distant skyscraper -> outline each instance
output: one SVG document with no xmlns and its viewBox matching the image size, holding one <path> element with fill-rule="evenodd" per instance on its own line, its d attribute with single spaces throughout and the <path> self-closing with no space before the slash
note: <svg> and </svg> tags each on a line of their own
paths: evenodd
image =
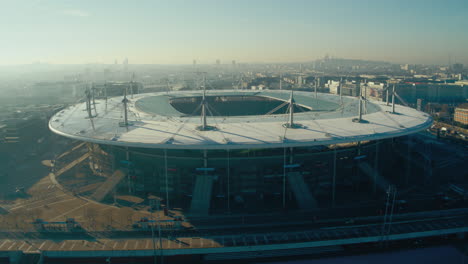
<svg viewBox="0 0 468 264">
<path fill-rule="evenodd" d="M 220 63 L 220 59 L 217 59 L 216 61 L 216 65 L 218 65 L 219 67 Z"/>
<path fill-rule="evenodd" d="M 232 60 L 232 65 L 235 66 L 236 64 L 236 60 Z"/>
<path fill-rule="evenodd" d="M 463 72 L 463 64 L 459 63 L 455 63 L 457 64 L 453 64 L 452 67 L 452 73 L 458 74 Z"/>
<path fill-rule="evenodd" d="M 125 58 L 123 62 L 124 71 L 128 71 L 128 65 L 129 63 L 128 58 Z"/>
<path fill-rule="evenodd" d="M 305 80 L 304 76 L 300 75 L 298 77 L 297 75 L 296 81 L 297 85 L 299 86 L 297 87 L 302 87 L 303 84 L 305 84 Z"/>
<path fill-rule="evenodd" d="M 197 63 L 197 62 L 194 58 L 193 63 L 194 68 L 195 67 Z"/>
</svg>

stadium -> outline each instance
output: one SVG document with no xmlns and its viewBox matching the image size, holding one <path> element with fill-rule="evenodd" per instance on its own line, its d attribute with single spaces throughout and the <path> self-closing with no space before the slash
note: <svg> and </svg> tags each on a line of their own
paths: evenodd
<svg viewBox="0 0 468 264">
<path fill-rule="evenodd" d="M 432 125 L 432 118 L 425 113 L 392 102 L 371 101 L 364 98 L 321 93 L 278 90 L 196 90 L 124 95 L 110 98 L 96 98 L 89 92 L 85 102 L 73 105 L 57 113 L 50 119 L 49 128 L 57 134 L 88 144 L 90 166 L 93 173 L 104 179 L 102 185 L 89 196 L 98 201 L 110 200 L 115 192 L 145 197 L 153 197 L 157 207 L 180 208 L 188 214 L 200 216 L 230 213 L 252 213 L 291 210 L 306 211 L 365 200 L 371 201 L 382 190 L 407 181 L 401 173 L 395 173 L 392 153 L 396 140 L 426 129 Z"/>
</svg>

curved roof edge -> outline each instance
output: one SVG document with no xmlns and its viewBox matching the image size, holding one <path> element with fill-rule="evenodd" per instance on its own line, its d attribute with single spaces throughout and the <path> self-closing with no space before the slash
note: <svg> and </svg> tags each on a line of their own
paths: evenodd
<svg viewBox="0 0 468 264">
<path fill-rule="evenodd" d="M 92 143 L 125 147 L 127 147 L 161 149 L 180 149 L 203 150 L 217 150 L 240 149 L 256 149 L 273 148 L 296 147 L 303 147 L 323 145 L 329 145 L 362 141 L 375 140 L 379 140 L 404 136 L 417 133 L 428 128 L 432 125 L 433 120 L 430 117 L 426 122 L 412 128 L 392 133 L 383 133 L 363 135 L 361 136 L 335 138 L 328 140 L 300 141 L 289 140 L 286 138 L 282 143 L 267 143 L 237 144 L 233 143 L 219 144 L 207 144 L 203 145 L 197 144 L 187 144 L 183 145 L 166 143 L 166 144 L 136 142 L 116 141 L 92 138 L 68 134 L 60 131 L 51 126 L 51 121 L 49 121 L 49 129 L 53 132 L 57 134 L 68 138 Z"/>
</svg>

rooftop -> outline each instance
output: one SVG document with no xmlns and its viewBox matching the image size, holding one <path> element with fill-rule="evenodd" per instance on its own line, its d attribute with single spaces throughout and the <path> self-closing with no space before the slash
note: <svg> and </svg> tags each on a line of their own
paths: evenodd
<svg viewBox="0 0 468 264">
<path fill-rule="evenodd" d="M 196 129 L 201 123 L 199 115 L 188 115 L 180 112 L 170 104 L 170 100 L 176 98 L 196 98 L 202 96 L 202 90 L 140 94 L 128 97 L 128 119 L 131 125 L 127 127 L 120 125 L 124 119 L 123 97 L 116 97 L 106 100 L 95 100 L 97 116 L 90 119 L 86 110 L 86 102 L 74 105 L 58 113 L 50 119 L 49 126 L 55 133 L 79 140 L 97 143 L 134 147 L 173 149 L 228 149 L 289 147 L 323 145 L 380 139 L 407 135 L 428 128 L 432 122 L 431 116 L 408 107 L 396 105 L 396 114 L 389 113 L 392 107 L 382 102 L 372 101 L 364 103 L 363 123 L 351 122 L 358 114 L 358 98 L 342 96 L 342 104 L 338 95 L 318 93 L 316 98 L 312 92 L 294 92 L 296 104 L 311 111 L 295 112 L 294 121 L 299 124 L 301 128 L 288 128 L 284 126 L 288 119 L 288 114 L 276 112 L 266 115 L 244 115 L 236 116 L 208 115 L 207 120 L 208 124 L 215 127 L 215 130 L 203 131 Z M 285 102 L 290 98 L 290 91 L 265 91 L 209 90 L 206 95 L 213 97 L 242 96 L 259 96 Z"/>
</svg>

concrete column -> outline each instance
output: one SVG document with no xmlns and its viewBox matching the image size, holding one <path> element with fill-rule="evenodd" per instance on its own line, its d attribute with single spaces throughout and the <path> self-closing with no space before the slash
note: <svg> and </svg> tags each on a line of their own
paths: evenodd
<svg viewBox="0 0 468 264">
<path fill-rule="evenodd" d="M 130 169 L 128 167 L 127 172 L 128 172 L 127 175 L 127 181 L 128 191 L 130 195 L 132 192 L 131 188 L 131 184 L 130 173 L 129 174 Z M 129 162 L 130 160 L 128 147 L 126 147 L 126 156 L 127 166 L 130 167 L 130 162 Z"/>
<path fill-rule="evenodd" d="M 284 209 L 286 205 L 286 166 L 286 148 L 284 148 L 283 167 L 283 192 L 282 203 Z"/>
<path fill-rule="evenodd" d="M 203 154 L 204 168 L 207 168 L 208 164 L 207 155 L 207 150 L 203 150 Z M 207 173 L 206 169 L 204 173 L 207 174 Z"/>
<path fill-rule="evenodd" d="M 289 159 L 289 163 L 290 165 L 293 164 L 294 161 L 293 156 L 293 149 L 294 148 L 290 147 Z M 289 194 L 289 200 L 291 200 L 291 191 Z M 289 169 L 288 171 L 290 174 L 291 170 L 291 169 Z"/>
<path fill-rule="evenodd" d="M 375 172 L 374 173 L 373 190 L 373 194 L 376 194 L 377 186 L 377 178 L 379 170 L 378 166 L 379 158 L 379 146 L 380 142 L 378 141 L 376 141 L 375 147 L 376 145 L 374 164 L 374 168 Z"/>
<path fill-rule="evenodd" d="M 405 181 L 405 185 L 408 186 L 409 182 L 409 180 L 411 172 L 411 163 L 412 159 L 411 154 L 411 150 L 410 146 L 412 138 L 410 137 L 412 136 L 408 136 L 407 152 L 408 160 L 407 158 L 405 177 L 406 175 Z"/>
<path fill-rule="evenodd" d="M 289 159 L 289 164 L 293 164 L 294 161 L 293 156 L 293 149 L 291 146 L 290 150 Z"/>
<path fill-rule="evenodd" d="M 39 264 L 43 264 L 44 262 L 44 256 L 41 252 L 40 255 L 38 262 L 36 263 Z"/>
<path fill-rule="evenodd" d="M 426 167 L 425 170 L 426 177 L 425 181 L 427 182 L 431 182 L 432 180 L 433 171 L 432 162 L 432 147 L 431 149 L 432 143 L 428 143 L 425 147 L 425 151 L 428 159 L 425 162 Z"/>
<path fill-rule="evenodd" d="M 227 201 L 228 213 L 230 213 L 230 151 L 231 150 L 227 149 Z"/>
<path fill-rule="evenodd" d="M 336 168 L 337 152 L 336 147 L 333 152 L 333 170 L 332 187 L 332 207 L 335 207 L 335 203 L 336 189 Z"/>
<path fill-rule="evenodd" d="M 167 156 L 167 149 L 164 149 L 164 157 L 165 171 L 165 175 L 166 199 L 166 208 L 169 209 L 170 207 L 169 201 L 168 178 L 168 173 Z"/>
<path fill-rule="evenodd" d="M 22 251 L 13 251 L 9 253 L 9 263 L 14 264 L 18 264 L 22 262 L 21 260 L 23 255 Z"/>
<path fill-rule="evenodd" d="M 360 170 L 356 170 L 356 174 L 358 178 L 357 187 L 358 192 L 360 189 L 361 183 L 360 185 L 361 174 Z M 357 156 L 361 156 L 361 142 L 359 142 L 361 141 L 357 142 Z M 359 160 L 358 163 L 360 162 Z"/>
</svg>

